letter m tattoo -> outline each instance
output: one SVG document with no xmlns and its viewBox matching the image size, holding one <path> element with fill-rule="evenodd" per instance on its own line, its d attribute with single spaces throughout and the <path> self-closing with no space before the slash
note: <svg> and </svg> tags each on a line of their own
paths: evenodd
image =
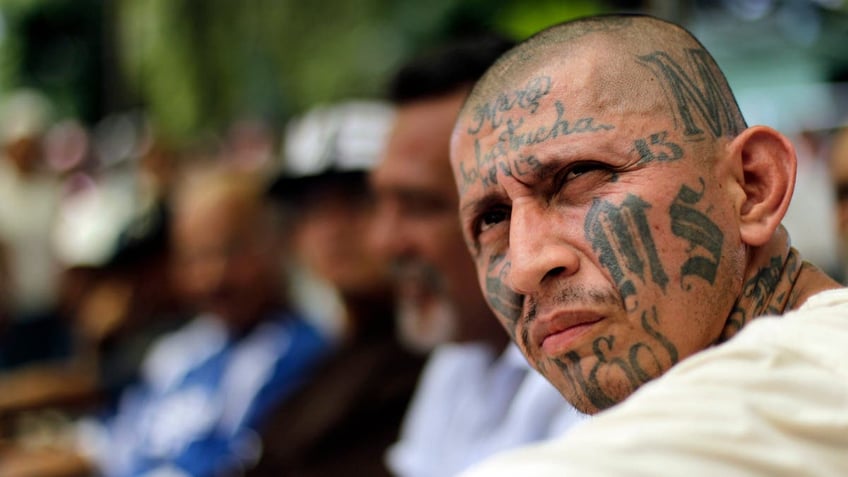
<svg viewBox="0 0 848 477">
<path fill-rule="evenodd" d="M 697 74 L 697 78 L 693 78 L 665 52 L 658 51 L 637 58 L 660 79 L 665 81 L 675 101 L 677 110 L 685 128 L 683 133 L 688 136 L 700 135 L 704 132 L 697 124 L 696 117 L 703 121 L 716 138 L 735 130 L 734 116 L 731 108 L 726 99 L 727 93 L 723 93 L 721 83 L 708 63 L 708 53 L 700 49 L 687 49 L 691 67 Z"/>
<path fill-rule="evenodd" d="M 595 252 L 599 254 L 600 263 L 610 272 L 626 304 L 626 298 L 636 293 L 636 285 L 630 277 L 637 276 L 643 283 L 646 279 L 646 268 L 650 273 L 650 279 L 664 290 L 668 278 L 660 262 L 645 211 L 651 206 L 638 197 L 630 194 L 619 207 L 609 202 L 595 199 L 587 216 L 584 227 L 586 239 L 590 241 Z"/>
</svg>

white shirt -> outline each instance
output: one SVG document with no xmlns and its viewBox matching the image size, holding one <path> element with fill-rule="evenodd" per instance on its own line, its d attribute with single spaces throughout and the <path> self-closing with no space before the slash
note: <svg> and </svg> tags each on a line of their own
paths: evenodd
<svg viewBox="0 0 848 477">
<path fill-rule="evenodd" d="M 390 469 L 400 477 L 441 477 L 454 475 L 476 462 L 497 452 L 559 435 L 584 417 L 565 401 L 556 389 L 530 367 L 514 345 L 508 346 L 500 356 L 495 356 L 489 347 L 478 344 L 452 344 L 441 346 L 434 350 L 425 368 L 403 426 L 400 440 L 389 449 L 387 458 Z"/>
<path fill-rule="evenodd" d="M 699 353 L 681 362 L 662 377 L 646 385 L 621 404 L 579 425 L 562 438 L 500 455 L 466 473 L 463 477 L 532 476 L 536 477 L 645 475 L 656 476 L 848 476 L 848 288 L 815 294 L 800 310 L 778 317 L 759 318 L 751 323 L 726 344 Z"/>
<path fill-rule="evenodd" d="M 0 242 L 6 249 L 6 259 L 9 263 L 10 292 L 14 314 L 40 313 L 51 309 L 56 299 L 59 268 L 51 239 L 60 197 L 60 184 L 55 178 L 46 174 L 37 174 L 24 178 L 9 163 L 10 159 L 0 156 Z"/>
</svg>

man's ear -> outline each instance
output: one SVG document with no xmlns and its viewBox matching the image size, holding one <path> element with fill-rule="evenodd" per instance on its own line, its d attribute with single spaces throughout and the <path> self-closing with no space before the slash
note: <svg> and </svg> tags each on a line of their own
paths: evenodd
<svg viewBox="0 0 848 477">
<path fill-rule="evenodd" d="M 753 246 L 761 246 L 768 242 L 783 218 L 790 203 L 795 183 L 797 161 L 794 147 L 788 139 L 776 130 L 763 126 L 754 126 L 743 131 L 729 145 L 729 151 L 732 159 L 741 165 L 742 175 L 739 179 L 744 196 L 739 213 L 741 239 L 746 243 Z"/>
</svg>

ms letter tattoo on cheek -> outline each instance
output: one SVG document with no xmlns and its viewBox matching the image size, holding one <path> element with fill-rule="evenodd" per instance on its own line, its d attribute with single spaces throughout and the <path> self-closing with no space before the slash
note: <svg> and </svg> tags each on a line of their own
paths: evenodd
<svg viewBox="0 0 848 477">
<path fill-rule="evenodd" d="M 585 221 L 585 235 L 592 245 L 594 251 L 598 253 L 600 262 L 610 273 L 618 288 L 623 302 L 628 310 L 632 310 L 639 305 L 628 298 L 636 294 L 636 285 L 630 277 L 636 275 L 644 284 L 646 268 L 650 275 L 650 279 L 664 290 L 669 280 L 660 261 L 647 218 L 646 212 L 651 206 L 639 197 L 630 194 L 619 207 L 607 201 L 595 199 Z"/>
<path fill-rule="evenodd" d="M 599 409 L 607 408 L 678 361 L 679 355 L 675 345 L 662 333 L 657 308 L 653 303 L 640 303 L 637 297 L 641 288 L 654 286 L 664 294 L 669 284 L 669 278 L 661 262 L 648 219 L 647 212 L 652 205 L 636 195 L 628 194 L 620 204 L 598 199 L 594 200 L 585 220 L 584 233 L 598 256 L 600 264 L 608 271 L 614 282 L 625 310 L 639 318 L 638 323 L 644 333 L 641 338 L 630 342 L 625 337 L 613 334 L 597 337 L 592 345 L 593 366 L 585 372 L 580 363 L 586 358 L 576 350 L 569 351 L 554 362 L 574 390 L 585 397 L 591 405 Z"/>
</svg>

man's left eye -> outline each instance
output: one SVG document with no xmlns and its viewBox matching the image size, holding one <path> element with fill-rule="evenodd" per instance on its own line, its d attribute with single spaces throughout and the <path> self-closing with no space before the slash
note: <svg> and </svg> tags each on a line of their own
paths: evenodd
<svg viewBox="0 0 848 477">
<path fill-rule="evenodd" d="M 574 166 L 569 169 L 565 176 L 565 182 L 569 181 L 586 173 L 593 171 L 606 169 L 606 167 L 601 164 L 597 163 L 582 163 Z"/>
</svg>

